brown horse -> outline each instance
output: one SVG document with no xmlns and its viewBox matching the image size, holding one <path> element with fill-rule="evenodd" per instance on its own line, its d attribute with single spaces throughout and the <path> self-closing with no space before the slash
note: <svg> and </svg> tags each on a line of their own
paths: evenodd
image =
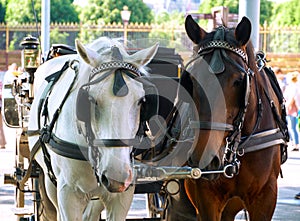
<svg viewBox="0 0 300 221">
<path fill-rule="evenodd" d="M 181 82 L 185 88 L 189 90 L 198 112 L 198 119 L 190 122 L 189 127 L 197 131 L 193 147 L 189 154 L 188 164 L 193 167 L 198 167 L 202 170 L 208 172 L 203 177 L 197 180 L 186 179 L 184 183 L 185 191 L 196 212 L 197 220 L 213 221 L 224 220 L 233 220 L 238 211 L 244 208 L 248 211 L 250 220 L 271 220 L 276 205 L 277 193 L 277 178 L 279 174 L 283 150 L 288 139 L 285 118 L 285 110 L 282 104 L 282 93 L 276 89 L 276 80 L 269 79 L 273 77 L 272 72 L 264 66 L 264 59 L 259 55 L 257 60 L 250 40 L 251 28 L 251 22 L 245 16 L 234 30 L 222 26 L 209 33 L 204 30 L 193 20 L 191 16 L 187 16 L 185 23 L 186 33 L 195 44 L 194 51 L 194 57 L 187 66 L 187 72 L 183 75 Z"/>
</svg>

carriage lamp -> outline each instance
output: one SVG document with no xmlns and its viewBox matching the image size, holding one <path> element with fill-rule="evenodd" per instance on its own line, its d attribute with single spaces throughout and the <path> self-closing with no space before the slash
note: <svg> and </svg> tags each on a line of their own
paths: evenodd
<svg viewBox="0 0 300 221">
<path fill-rule="evenodd" d="M 29 85 L 29 97 L 33 99 L 33 90 L 34 74 L 36 70 L 40 64 L 40 51 L 39 46 L 40 44 L 38 38 L 37 38 L 30 35 L 26 37 L 25 37 L 20 44 L 23 48 L 22 52 L 21 53 L 21 61 L 23 70 L 29 73 L 28 81 Z"/>
<path fill-rule="evenodd" d="M 39 44 L 40 46 L 39 40 L 35 37 L 28 35 L 30 36 L 25 37 L 21 43 L 19 44 L 23 47 L 22 54 L 22 58 L 21 56 L 22 62 L 22 68 L 26 71 L 30 73 L 32 70 L 33 69 L 37 70 L 36 69 L 40 64 L 40 55 Z"/>
<path fill-rule="evenodd" d="M 124 44 L 126 47 L 127 43 L 127 28 L 129 20 L 131 15 L 131 11 L 129 11 L 127 6 L 124 6 L 122 11 L 121 12 L 121 16 L 124 26 Z"/>
</svg>

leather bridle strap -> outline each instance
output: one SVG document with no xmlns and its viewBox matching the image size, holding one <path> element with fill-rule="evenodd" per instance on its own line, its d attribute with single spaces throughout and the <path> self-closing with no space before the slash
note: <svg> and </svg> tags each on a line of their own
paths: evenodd
<svg viewBox="0 0 300 221">
<path fill-rule="evenodd" d="M 210 130 L 230 131 L 232 131 L 234 130 L 234 126 L 230 124 L 217 122 L 201 121 L 190 121 L 189 126 L 192 129 Z"/>
<path fill-rule="evenodd" d="M 93 142 L 93 146 L 98 147 L 125 147 L 132 146 L 140 144 L 140 139 L 137 137 L 130 139 L 94 139 Z"/>
</svg>

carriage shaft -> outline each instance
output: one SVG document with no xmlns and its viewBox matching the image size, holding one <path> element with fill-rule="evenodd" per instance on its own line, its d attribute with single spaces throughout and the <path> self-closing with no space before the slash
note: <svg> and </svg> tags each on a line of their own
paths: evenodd
<svg viewBox="0 0 300 221">
<path fill-rule="evenodd" d="M 174 179 L 184 179 L 188 178 L 197 179 L 201 177 L 201 171 L 199 168 L 183 167 L 158 166 L 139 165 L 135 165 L 134 167 L 136 175 L 136 183 L 142 183 L 154 181 L 160 181 Z"/>
<path fill-rule="evenodd" d="M 136 182 L 137 184 L 142 183 L 158 181 L 164 181 L 174 179 L 188 179 L 186 178 L 194 179 L 198 179 L 202 177 L 202 175 L 215 174 L 222 174 L 227 178 L 233 178 L 234 175 L 237 174 L 236 165 L 232 165 L 232 164 L 226 166 L 222 169 L 217 170 L 203 171 L 199 168 L 194 168 L 187 166 L 182 167 L 170 166 L 151 166 L 143 164 L 139 164 L 134 166 L 136 177 Z"/>
</svg>

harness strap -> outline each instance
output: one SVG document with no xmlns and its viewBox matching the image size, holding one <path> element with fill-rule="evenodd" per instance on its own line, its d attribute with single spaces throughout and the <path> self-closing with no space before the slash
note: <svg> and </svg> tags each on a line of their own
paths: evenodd
<svg viewBox="0 0 300 221">
<path fill-rule="evenodd" d="M 137 137 L 136 137 L 132 139 L 94 139 L 93 141 L 93 145 L 97 147 L 101 147 L 106 146 L 110 147 L 111 146 L 116 147 L 133 146 L 140 144 L 140 139 Z"/>
<path fill-rule="evenodd" d="M 57 186 L 57 180 L 52 167 L 51 162 L 51 158 L 46 146 L 43 140 L 42 141 L 42 137 L 39 137 L 39 142 L 43 152 L 44 157 L 44 161 L 47 167 L 48 173 L 48 175 L 52 183 L 56 186 Z"/>
<path fill-rule="evenodd" d="M 46 77 L 45 79 L 48 83 L 43 92 L 40 99 L 38 107 L 38 113 L 41 113 L 42 108 L 46 98 L 49 93 L 52 89 L 55 83 L 57 82 L 64 72 L 69 66 L 69 61 L 67 61 L 60 70 Z M 38 124 L 40 128 L 40 119 L 38 116 Z"/>
<path fill-rule="evenodd" d="M 190 121 L 189 126 L 190 128 L 194 129 L 211 130 L 217 130 L 232 131 L 234 130 L 234 126 L 230 124 L 217 122 L 201 121 Z"/>
<path fill-rule="evenodd" d="M 78 160 L 87 161 L 88 157 L 88 151 L 86 146 L 80 146 L 76 144 L 65 141 L 59 138 L 54 134 L 52 133 L 51 139 L 49 140 L 50 148 L 52 151 L 62 156 L 69 158 Z"/>
<path fill-rule="evenodd" d="M 40 143 L 40 139 L 38 139 L 38 140 L 33 147 L 30 152 L 30 155 L 28 168 L 24 176 L 20 182 L 17 182 L 17 186 L 20 190 L 20 187 L 23 187 L 29 178 L 30 178 L 32 170 L 34 159 L 36 154 L 40 148 L 41 147 Z"/>
<path fill-rule="evenodd" d="M 73 86 L 76 76 L 76 74 L 74 78 L 72 83 L 69 88 L 69 89 L 62 102 L 62 103 L 57 110 L 54 115 L 50 126 L 46 125 L 46 120 L 48 116 L 47 105 L 47 101 L 53 87 L 62 75 L 69 67 L 69 60 L 63 66 L 60 71 L 54 73 L 45 78 L 48 83 L 43 92 L 40 99 L 38 107 L 38 116 L 42 112 L 43 107 L 43 114 L 45 117 L 45 124 L 42 129 L 34 130 L 28 130 L 27 132 L 28 136 L 32 136 L 41 135 L 37 141 L 32 148 L 30 156 L 28 169 L 24 177 L 19 184 L 19 186 L 24 185 L 29 178 L 31 174 L 34 157 L 39 149 L 42 148 L 45 163 L 47 167 L 49 178 L 55 186 L 57 183 L 51 164 L 50 154 L 47 150 L 45 143 L 48 143 L 51 137 L 51 133 L 60 111 L 70 91 Z M 38 117 L 38 127 L 41 128 L 40 122 L 40 118 Z"/>
<path fill-rule="evenodd" d="M 240 152 L 243 148 L 244 149 L 244 153 L 247 153 L 263 149 L 272 146 L 279 144 L 284 144 L 285 142 L 284 137 L 282 133 L 279 128 L 275 128 L 277 129 L 273 129 L 253 134 L 249 140 L 246 139 L 249 137 L 243 137 L 238 149 Z M 247 142 L 243 141 L 247 140 Z"/>
<path fill-rule="evenodd" d="M 260 73 L 262 77 L 268 86 L 269 87 L 263 87 L 264 91 L 265 94 L 269 102 L 275 119 L 281 131 L 285 136 L 287 141 L 289 140 L 289 136 L 287 127 L 286 118 L 285 120 L 286 113 L 284 103 L 284 99 L 281 91 L 280 94 L 278 91 L 276 94 L 276 87 L 280 87 L 279 86 L 277 82 L 277 86 L 274 81 L 272 85 L 272 80 L 268 74 L 267 76 L 268 70 L 269 72 L 268 68 L 264 68 L 264 71 Z M 282 115 L 281 117 L 277 110 L 273 100 L 270 95 L 271 94 L 270 89 L 271 88 L 272 88 L 278 99 L 280 103 L 282 106 L 283 117 Z"/>
</svg>

